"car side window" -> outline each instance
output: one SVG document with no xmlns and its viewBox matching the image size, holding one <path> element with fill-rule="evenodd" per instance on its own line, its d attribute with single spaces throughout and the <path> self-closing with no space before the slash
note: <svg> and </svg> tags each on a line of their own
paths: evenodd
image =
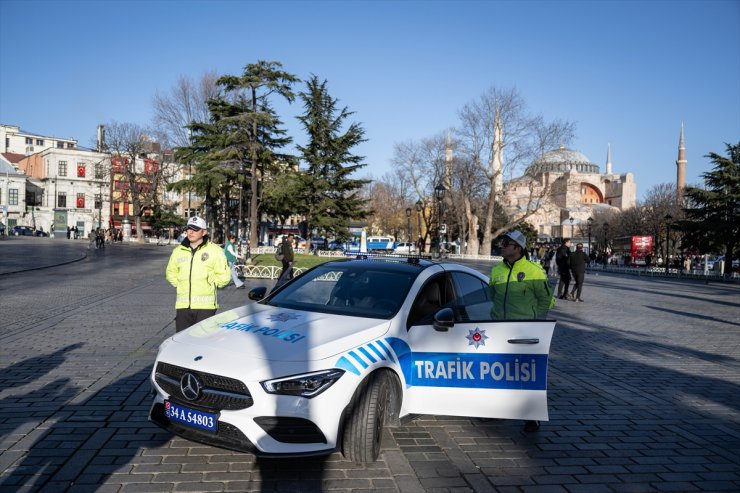
<svg viewBox="0 0 740 493">
<path fill-rule="evenodd" d="M 452 276 L 457 294 L 453 309 L 455 316 L 457 322 L 482 321 L 490 321 L 492 318 L 491 313 L 492 303 L 488 284 L 469 274 L 460 272 L 453 272 Z"/>
<path fill-rule="evenodd" d="M 434 314 L 442 308 L 446 306 L 451 306 L 454 302 L 456 295 L 454 287 L 448 275 L 444 274 L 440 274 L 432 278 L 421 288 L 412 305 L 407 322 L 407 328 L 416 325 L 427 325 L 432 323 Z"/>
</svg>

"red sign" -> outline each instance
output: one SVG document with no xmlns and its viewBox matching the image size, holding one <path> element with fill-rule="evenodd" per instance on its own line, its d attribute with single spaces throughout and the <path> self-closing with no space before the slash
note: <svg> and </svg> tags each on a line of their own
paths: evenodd
<svg viewBox="0 0 740 493">
<path fill-rule="evenodd" d="M 79 165 L 78 163 L 77 170 L 77 177 L 84 178 L 86 173 L 86 169 L 85 165 Z"/>
</svg>

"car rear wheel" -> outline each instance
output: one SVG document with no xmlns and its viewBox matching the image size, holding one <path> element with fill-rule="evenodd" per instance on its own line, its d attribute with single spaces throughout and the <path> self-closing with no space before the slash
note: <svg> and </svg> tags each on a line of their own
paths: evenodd
<svg viewBox="0 0 740 493">
<path fill-rule="evenodd" d="M 373 462 L 377 460 L 380 452 L 380 444 L 388 410 L 388 404 L 390 392 L 388 379 L 382 372 L 375 372 L 369 378 L 356 392 L 346 421 L 343 433 L 343 453 L 345 457 L 358 463 Z"/>
</svg>

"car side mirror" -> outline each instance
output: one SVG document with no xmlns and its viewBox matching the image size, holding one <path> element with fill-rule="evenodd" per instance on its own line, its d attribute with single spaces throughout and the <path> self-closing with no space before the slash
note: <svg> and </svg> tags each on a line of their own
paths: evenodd
<svg viewBox="0 0 740 493">
<path fill-rule="evenodd" d="M 249 299 L 254 301 L 258 301 L 262 300 L 265 296 L 267 291 L 267 287 L 258 287 L 251 289 L 248 293 L 248 297 Z"/>
<path fill-rule="evenodd" d="M 434 329 L 438 331 L 445 332 L 450 328 L 454 326 L 454 311 L 450 308 L 444 308 L 435 313 L 433 325 Z"/>
</svg>

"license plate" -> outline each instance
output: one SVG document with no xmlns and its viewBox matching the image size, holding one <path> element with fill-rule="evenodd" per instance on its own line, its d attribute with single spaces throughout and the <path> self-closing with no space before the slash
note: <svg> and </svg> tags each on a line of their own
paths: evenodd
<svg viewBox="0 0 740 493">
<path fill-rule="evenodd" d="M 170 420 L 188 426 L 208 431 L 215 432 L 217 429 L 217 415 L 189 408 L 167 400 L 165 402 L 165 414 Z"/>
</svg>

